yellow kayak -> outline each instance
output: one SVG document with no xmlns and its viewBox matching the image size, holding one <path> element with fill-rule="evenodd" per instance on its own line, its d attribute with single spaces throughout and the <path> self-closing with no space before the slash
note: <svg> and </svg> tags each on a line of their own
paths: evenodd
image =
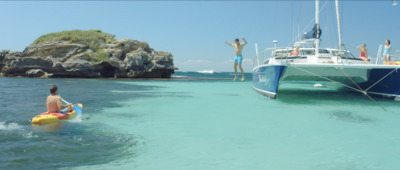
<svg viewBox="0 0 400 170">
<path fill-rule="evenodd" d="M 50 123 L 57 122 L 61 120 L 66 120 L 74 118 L 77 114 L 76 109 L 75 109 L 78 105 L 80 108 L 80 112 L 82 109 L 83 105 L 81 104 L 76 104 L 73 106 L 74 110 L 68 111 L 70 112 L 64 114 L 60 113 L 47 113 L 47 112 L 39 114 L 30 120 L 32 124 L 45 124 Z"/>
</svg>

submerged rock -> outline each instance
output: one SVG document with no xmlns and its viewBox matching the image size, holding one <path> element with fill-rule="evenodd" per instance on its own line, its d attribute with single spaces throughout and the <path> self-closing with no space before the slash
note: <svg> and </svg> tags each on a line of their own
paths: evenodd
<svg viewBox="0 0 400 170">
<path fill-rule="evenodd" d="M 13 52 L 9 50 L 0 51 L 0 75 L 5 76 L 47 77 L 55 77 L 98 78 L 102 77 L 106 78 L 110 77 L 115 78 L 170 78 L 174 71 L 173 58 L 172 54 L 168 52 L 156 51 L 149 46 L 148 43 L 130 39 L 122 40 L 115 40 L 111 34 L 107 34 L 97 30 L 83 31 L 76 30 L 74 31 L 67 31 L 59 33 L 54 33 L 42 36 L 31 45 L 25 48 L 24 52 Z M 82 36 L 74 36 L 74 33 Z M 88 38 L 82 37 L 83 36 L 88 36 Z"/>
</svg>

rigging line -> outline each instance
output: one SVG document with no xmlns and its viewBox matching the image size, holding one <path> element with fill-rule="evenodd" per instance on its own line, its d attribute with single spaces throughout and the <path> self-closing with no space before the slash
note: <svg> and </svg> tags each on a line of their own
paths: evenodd
<svg viewBox="0 0 400 170">
<path fill-rule="evenodd" d="M 301 32 L 305 32 L 307 29 L 307 27 L 308 29 L 310 25 L 315 21 L 315 16 L 307 25 L 303 31 Z M 320 8 L 319 12 L 321 13 L 321 12 L 327 4 L 327 0 L 321 8 Z M 294 43 L 294 41 L 293 41 L 287 46 L 291 46 L 289 45 Z M 298 35 L 297 37 L 299 40 L 300 36 L 300 35 Z"/>
<path fill-rule="evenodd" d="M 360 92 L 364 94 L 379 106 L 385 111 L 387 111 L 386 109 L 372 98 L 364 91 L 360 90 L 357 89 L 347 85 L 340 82 L 336 81 L 333 80 L 319 75 L 303 69 L 299 68 L 296 66 L 292 65 L 292 67 L 293 67 L 304 72 L 314 75 L 323 79 L 337 83 L 345 87 L 347 87 L 353 90 Z"/>
<path fill-rule="evenodd" d="M 294 41 L 295 38 L 294 29 L 293 14 L 294 13 L 293 10 L 293 1 L 291 1 L 291 17 L 292 31 L 292 40 Z"/>
<path fill-rule="evenodd" d="M 352 84 L 354 84 L 362 91 L 363 91 L 364 96 L 365 95 L 376 104 L 381 107 L 384 111 L 388 111 L 386 109 L 371 97 L 367 94 L 366 90 L 361 90 L 363 89 L 347 74 L 341 67 L 340 69 L 348 78 L 349 79 L 354 83 Z"/>
<path fill-rule="evenodd" d="M 299 22 L 302 15 L 303 1 L 299 2 L 301 3 L 300 6 L 299 14 L 297 20 Z"/>
<path fill-rule="evenodd" d="M 341 22 L 340 21 L 341 24 L 341 28 L 344 28 L 344 22 L 343 24 L 344 16 L 344 1 L 342 1 L 342 2 L 341 6 L 342 4 L 341 12 L 341 18 L 340 16 Z M 343 31 L 341 31 L 341 34 L 343 38 Z M 340 45 L 341 47 L 341 44 Z"/>
<path fill-rule="evenodd" d="M 315 73 L 313 73 L 309 71 L 302 69 L 296 66 L 292 65 L 292 67 L 293 67 L 304 72 L 308 73 L 312 75 L 314 75 L 323 79 L 333 82 L 337 83 L 343 86 L 359 92 L 364 93 L 364 92 L 360 90 L 350 86 L 334 80 L 324 77 Z"/>
<path fill-rule="evenodd" d="M 327 30 L 326 30 L 329 40 L 329 46 L 331 49 L 331 36 L 329 26 L 329 20 L 330 22 L 329 17 L 329 6 L 330 6 L 329 4 L 326 8 L 326 26 L 325 26 Z"/>
<path fill-rule="evenodd" d="M 383 106 L 376 101 L 371 97 L 368 95 L 366 95 L 366 96 L 379 106 L 385 111 L 387 111 Z"/>
<path fill-rule="evenodd" d="M 299 36 L 300 32 L 299 31 L 299 23 L 301 23 L 302 14 L 303 8 L 303 1 L 300 2 L 300 7 L 299 14 L 296 21 L 297 21 L 297 28 L 298 32 L 297 30 L 298 34 L 297 32 L 298 35 L 296 36 Z M 298 37 L 297 39 L 298 40 L 294 39 L 294 41 L 299 41 Z"/>
<path fill-rule="evenodd" d="M 373 87 L 384 79 L 395 71 L 396 71 L 400 68 L 398 67 L 395 69 L 394 69 L 389 73 L 376 82 L 368 88 L 364 91 L 367 91 Z"/>
<path fill-rule="evenodd" d="M 363 91 L 364 94 L 367 95 L 366 93 L 367 92 L 363 90 L 350 76 L 341 68 L 339 69 L 346 75 L 349 80 L 359 88 L 359 90 Z"/>
</svg>

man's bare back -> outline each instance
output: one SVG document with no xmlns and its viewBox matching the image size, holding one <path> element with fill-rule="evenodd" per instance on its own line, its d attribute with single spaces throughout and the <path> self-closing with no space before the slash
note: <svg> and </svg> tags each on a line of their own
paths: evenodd
<svg viewBox="0 0 400 170">
<path fill-rule="evenodd" d="M 60 113 L 62 108 L 61 97 L 60 97 L 56 95 L 49 95 L 47 98 L 46 102 L 47 108 L 49 113 Z"/>
<path fill-rule="evenodd" d="M 52 85 L 50 88 L 50 93 L 52 94 L 48 96 L 46 102 L 48 113 L 60 113 L 62 108 L 64 107 L 68 107 L 69 110 L 73 110 L 73 109 L 71 105 L 72 104 L 62 105 L 61 101 L 62 99 L 58 94 L 58 89 L 56 85 Z"/>
</svg>

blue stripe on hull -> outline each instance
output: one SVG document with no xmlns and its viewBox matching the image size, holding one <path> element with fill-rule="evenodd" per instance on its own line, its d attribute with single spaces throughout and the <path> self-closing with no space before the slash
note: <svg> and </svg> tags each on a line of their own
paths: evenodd
<svg viewBox="0 0 400 170">
<path fill-rule="evenodd" d="M 277 90 L 278 90 L 279 82 L 284 70 L 285 70 L 285 66 L 277 65 L 270 65 L 268 66 L 263 66 L 258 68 L 253 71 L 253 86 L 256 90 L 273 98 L 275 98 Z"/>
<path fill-rule="evenodd" d="M 397 70 L 392 73 L 377 84 L 369 90 L 367 91 L 369 92 L 378 93 L 383 95 L 394 96 L 400 96 L 400 70 Z M 360 87 L 364 90 L 368 88 L 385 76 L 390 73 L 394 69 L 371 69 L 369 75 L 368 81 L 360 84 Z"/>
</svg>

